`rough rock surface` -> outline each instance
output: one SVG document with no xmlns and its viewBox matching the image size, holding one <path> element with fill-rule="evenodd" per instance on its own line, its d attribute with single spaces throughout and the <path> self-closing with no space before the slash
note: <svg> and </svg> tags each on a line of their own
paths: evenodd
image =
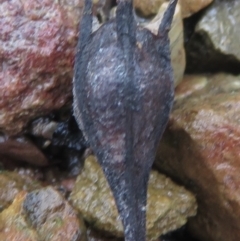
<svg viewBox="0 0 240 241">
<path fill-rule="evenodd" d="M 240 72 L 240 47 L 239 49 L 240 35 L 239 29 L 240 21 L 240 17 L 239 13 L 240 9 L 240 1 L 236 0 L 227 1 L 221 0 L 215 0 L 213 4 L 206 10 L 195 27 L 195 32 L 186 46 L 187 58 L 187 72 L 197 72 L 220 71 Z"/>
<path fill-rule="evenodd" d="M 82 173 L 78 177 L 73 191 L 70 196 L 70 199 L 73 205 L 83 216 L 85 220 L 99 230 L 103 230 L 115 236 L 123 237 L 123 229 L 115 204 L 115 202 L 102 170 L 96 160 L 93 156 L 89 156 L 85 161 L 85 165 Z M 195 215 L 196 209 L 196 205 L 194 196 L 183 188 L 176 185 L 168 178 L 152 170 L 150 178 L 148 192 L 147 219 L 147 226 L 148 238 L 152 239 L 157 238 L 163 233 L 176 229 L 185 224 L 187 220 L 187 217 Z"/>
<path fill-rule="evenodd" d="M 178 4 L 176 8 L 172 24 L 171 29 L 169 33 L 170 42 L 171 56 L 172 66 L 174 73 L 174 82 L 175 86 L 179 84 L 182 80 L 186 64 L 185 52 L 184 48 L 183 39 L 183 24 L 180 5 Z M 159 26 L 161 22 L 164 13 L 168 5 L 168 4 L 164 3 L 160 8 L 158 13 L 153 20 L 149 23 L 144 26 L 152 32 L 152 33 L 157 34 Z"/>
<path fill-rule="evenodd" d="M 12 202 L 18 193 L 24 190 L 25 191 L 31 191 L 35 189 L 40 187 L 40 184 L 36 181 L 26 175 L 22 176 L 15 172 L 1 171 L 0 174 L 0 211 L 9 206 Z"/>
<path fill-rule="evenodd" d="M 179 0 L 182 8 L 182 14 L 184 18 L 189 17 L 195 13 L 199 12 L 201 10 L 206 7 L 215 0 Z"/>
<path fill-rule="evenodd" d="M 139 11 L 143 16 L 148 17 L 157 14 L 159 7 L 167 0 L 134 0 L 134 5 L 138 12 Z M 180 2 L 182 10 L 182 16 L 185 17 L 183 18 L 188 17 L 204 8 L 210 4 L 213 0 L 182 0 L 178 1 Z"/>
<path fill-rule="evenodd" d="M 72 86 L 73 64 L 76 41 L 77 41 L 77 28 L 83 5 L 83 0 L 58 1 L 48 0 L 39 1 L 35 0 L 0 1 L 0 62 L 0 130 L 13 134 L 20 132 L 25 125 L 34 117 L 46 114 L 61 107 L 70 100 Z"/>
<path fill-rule="evenodd" d="M 157 157 L 156 164 L 160 169 L 169 175 L 179 180 L 195 193 L 198 201 L 198 215 L 190 220 L 189 226 L 193 234 L 201 240 L 208 241 L 238 241 L 240 236 L 240 178 L 239 174 L 240 170 L 240 100 L 240 76 L 234 76 L 222 74 L 211 76 L 189 76 L 176 88 L 176 102 L 172 113 L 170 119 L 169 125 L 162 139 Z"/>
<path fill-rule="evenodd" d="M 26 196 L 26 192 L 22 192 L 17 195 L 15 199 L 11 206 L 10 206 L 2 212 L 0 214 L 0 240 L 9 241 L 37 241 L 38 239 L 36 232 L 32 229 L 28 227 L 27 221 L 25 219 L 23 215 L 21 215 L 22 204 Z"/>
<path fill-rule="evenodd" d="M 65 201 L 63 199 L 60 194 L 50 187 L 43 189 L 39 189 L 38 191 L 34 191 L 28 194 L 24 192 L 19 193 L 12 204 L 0 214 L 0 240 L 9 241 L 37 241 L 41 240 L 48 241 L 87 241 L 86 236 L 85 227 L 82 221 L 77 216 L 72 207 Z"/>
</svg>

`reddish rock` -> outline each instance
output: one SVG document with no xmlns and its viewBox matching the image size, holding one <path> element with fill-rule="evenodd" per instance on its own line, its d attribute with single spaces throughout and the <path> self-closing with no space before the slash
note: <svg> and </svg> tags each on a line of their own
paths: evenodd
<svg viewBox="0 0 240 241">
<path fill-rule="evenodd" d="M 34 165 L 41 166 L 46 166 L 48 163 L 47 159 L 41 151 L 27 138 L 23 136 L 19 137 L 11 137 L 4 135 L 0 135 L 0 155 L 1 159 L 0 161 L 5 168 L 12 169 L 11 166 L 14 166 L 15 163 L 19 161 L 26 162 Z"/>
<path fill-rule="evenodd" d="M 0 129 L 10 134 L 15 134 L 21 131 L 28 121 L 38 116 L 46 114 L 53 110 L 58 109 L 67 103 L 71 98 L 74 52 L 77 39 L 78 25 L 83 5 L 84 0 L 66 0 L 62 1 L 44 0 L 40 1 L 36 0 L 13 0 L 13 1 L 0 1 L 0 62 Z"/>
<path fill-rule="evenodd" d="M 196 76 L 188 77 L 177 87 L 176 94 L 176 100 L 167 130 L 164 135 L 157 157 L 156 164 L 161 170 L 183 183 L 196 194 L 198 202 L 198 213 L 196 217 L 192 218 L 189 224 L 192 233 L 201 240 L 208 241 L 239 241 L 240 231 L 240 164 L 240 76 L 233 76 L 221 74 L 214 76 Z"/>
<path fill-rule="evenodd" d="M 84 223 L 78 216 L 74 210 L 63 198 L 59 193 L 49 186 L 48 188 L 41 189 L 28 193 L 23 191 L 18 194 L 11 205 L 0 214 L 0 240 L 9 241 L 36 241 L 40 240 L 49 241 L 86 241 L 87 239 L 85 227 Z"/>
</svg>

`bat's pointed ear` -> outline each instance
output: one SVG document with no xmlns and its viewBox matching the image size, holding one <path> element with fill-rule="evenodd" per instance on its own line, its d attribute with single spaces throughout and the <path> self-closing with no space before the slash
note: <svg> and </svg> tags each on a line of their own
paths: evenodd
<svg viewBox="0 0 240 241">
<path fill-rule="evenodd" d="M 168 37 L 168 32 L 170 31 L 173 18 L 175 11 L 175 10 L 178 0 L 170 0 L 169 4 L 164 14 L 163 18 L 159 27 L 158 33 L 159 37 L 165 38 Z"/>
<path fill-rule="evenodd" d="M 83 15 L 81 21 L 79 25 L 79 29 L 80 33 L 79 35 L 78 46 L 77 45 L 78 51 L 81 51 L 82 49 L 87 43 L 89 39 L 92 32 L 92 0 L 85 0 L 85 4 L 83 12 Z"/>
<path fill-rule="evenodd" d="M 124 47 L 122 48 L 134 48 L 136 40 L 135 41 L 136 35 L 136 25 L 134 16 L 133 11 L 133 0 L 118 0 L 117 3 L 116 20 L 117 34 L 119 43 Z"/>
<path fill-rule="evenodd" d="M 84 71 L 83 64 L 80 64 L 84 61 L 84 57 L 82 53 L 84 48 L 90 41 L 89 41 L 91 36 L 92 30 L 92 0 L 85 0 L 85 4 L 82 17 L 79 24 L 79 33 L 77 46 L 76 51 L 74 69 L 74 77 L 73 81 L 74 83 L 79 81 L 79 77 L 84 73 L 81 71 Z"/>
</svg>

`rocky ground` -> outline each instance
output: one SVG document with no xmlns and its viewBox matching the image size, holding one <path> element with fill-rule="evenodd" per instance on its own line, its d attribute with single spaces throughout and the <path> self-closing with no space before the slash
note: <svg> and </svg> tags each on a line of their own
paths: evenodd
<svg viewBox="0 0 240 241">
<path fill-rule="evenodd" d="M 113 197 L 101 169 L 72 116 L 72 82 L 75 51 L 78 35 L 78 25 L 84 5 L 83 0 L 73 0 L 61 1 L 45 0 L 40 3 L 36 0 L 13 1 L 0 1 L 0 169 L 0 240 L 13 241 L 61 240 L 72 241 L 107 241 L 123 240 L 123 232 Z M 170 34 L 172 62 L 175 80 L 175 101 L 168 125 L 160 144 L 148 186 L 147 225 L 148 240 L 169 241 L 239 241 L 240 233 L 240 202 L 239 191 L 240 151 L 240 51 L 239 16 L 240 4 L 238 0 L 180 0 L 176 10 Z M 155 34 L 167 5 L 164 0 L 135 0 L 136 18 L 140 23 Z M 107 0 L 95 1 L 93 12 L 96 16 L 94 20 L 93 31 L 115 14 L 115 1 Z"/>
</svg>

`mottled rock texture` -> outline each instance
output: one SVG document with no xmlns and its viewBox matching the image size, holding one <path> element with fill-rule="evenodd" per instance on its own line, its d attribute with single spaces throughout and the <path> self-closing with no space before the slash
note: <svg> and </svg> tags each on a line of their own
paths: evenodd
<svg viewBox="0 0 240 241">
<path fill-rule="evenodd" d="M 194 14 L 198 12 L 209 5 L 209 4 L 213 2 L 215 0 L 179 0 L 182 8 L 182 14 L 184 18 L 189 17 Z"/>
<path fill-rule="evenodd" d="M 72 207 L 64 200 L 60 194 L 51 187 L 46 188 L 27 193 L 23 191 L 18 194 L 11 205 L 0 214 L 0 240 L 9 241 L 37 241 L 41 240 L 48 241 L 87 241 L 84 223 L 78 217 Z"/>
<path fill-rule="evenodd" d="M 36 181 L 26 175 L 22 176 L 15 172 L 1 171 L 0 174 L 0 211 L 4 210 L 3 209 L 8 207 L 13 201 L 17 194 L 24 190 L 25 191 L 31 191 L 40 187 L 40 184 Z"/>
<path fill-rule="evenodd" d="M 34 0 L 0 1 L 0 94 L 0 130 L 11 134 L 15 134 L 21 131 L 28 121 L 38 116 L 43 115 L 60 108 L 70 100 L 71 96 L 73 68 L 73 63 L 78 31 L 78 25 L 82 10 L 84 0 L 57 1 L 49 0 L 38 1 Z"/>
<path fill-rule="evenodd" d="M 101 168 L 94 157 L 91 156 L 86 159 L 84 169 L 77 179 L 76 184 L 71 194 L 70 199 L 76 209 L 83 215 L 84 219 L 94 227 L 118 237 L 123 237 L 123 228 L 116 208 L 114 199 Z M 150 177 L 148 189 L 147 222 L 147 231 L 149 240 L 158 238 L 161 234 L 178 228 L 185 224 L 187 220 L 187 217 L 195 215 L 196 209 L 196 205 L 194 196 L 183 188 L 173 183 L 169 178 L 154 171 L 152 171 Z"/>
<path fill-rule="evenodd" d="M 201 240 L 208 241 L 238 241 L 240 236 L 240 175 L 239 177 L 240 168 L 240 76 L 234 76 L 223 74 L 209 76 L 189 76 L 176 88 L 176 101 L 170 119 L 169 125 L 160 144 L 159 151 L 157 155 L 156 165 L 163 171 L 186 185 L 190 189 L 195 193 L 198 201 L 198 215 L 190 220 L 189 226 L 193 234 Z"/>
</svg>

